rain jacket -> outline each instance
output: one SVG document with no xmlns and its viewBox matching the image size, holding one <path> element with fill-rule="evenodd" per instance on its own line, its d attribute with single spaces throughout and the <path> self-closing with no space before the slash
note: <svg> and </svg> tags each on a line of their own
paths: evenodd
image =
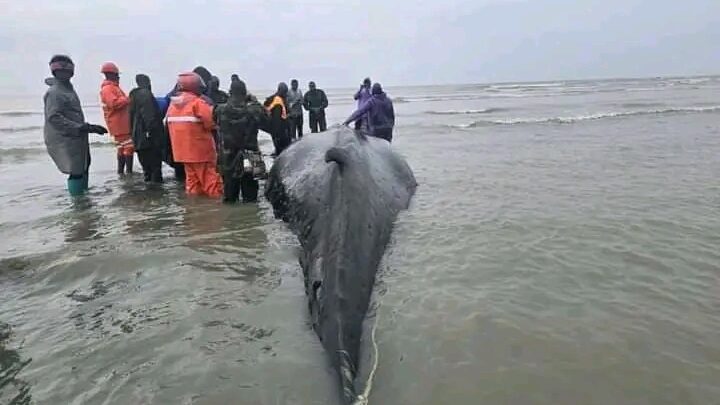
<svg viewBox="0 0 720 405">
<path fill-rule="evenodd" d="M 102 105 L 104 115 L 108 130 L 111 135 L 115 137 L 126 135 L 130 135 L 129 99 L 120 87 L 118 83 L 106 79 L 102 84 L 100 94 Z"/>
<path fill-rule="evenodd" d="M 354 99 L 357 100 L 357 107 L 360 108 L 369 100 L 372 96 L 370 89 L 366 87 L 362 87 L 362 88 L 358 90 L 354 96 Z"/>
<path fill-rule="evenodd" d="M 350 122 L 354 121 L 366 115 L 369 125 L 370 132 L 380 129 L 390 129 L 394 127 L 395 121 L 394 109 L 392 100 L 384 93 L 374 95 L 361 107 L 353 113 L 347 121 Z"/>
<path fill-rule="evenodd" d="M 80 101 L 71 83 L 69 82 L 51 81 L 51 85 L 44 96 L 44 112 L 45 116 L 44 133 L 44 140 L 49 154 L 59 170 L 66 174 L 81 174 L 86 171 L 88 162 L 89 150 L 88 133 L 80 130 L 84 126 L 85 120 Z"/>
<path fill-rule="evenodd" d="M 285 102 L 282 97 L 276 95 L 269 98 L 266 102 L 266 108 L 273 118 L 279 113 L 279 119 L 286 120 L 288 115 L 286 106 Z"/>
<path fill-rule="evenodd" d="M 303 94 L 298 88 L 297 92 L 291 89 L 288 91 L 287 100 L 290 111 L 289 113 L 290 117 L 297 117 L 303 115 Z"/>
<path fill-rule="evenodd" d="M 132 136 L 134 146 L 136 150 L 140 151 L 152 148 L 162 149 L 165 143 L 164 138 L 163 115 L 150 88 L 139 87 L 132 90 L 129 95 L 129 113 L 131 122 Z"/>
<path fill-rule="evenodd" d="M 258 130 L 264 118 L 265 120 L 265 113 L 261 104 L 252 95 L 248 95 L 243 99 L 239 100 L 231 96 L 227 104 L 221 105 L 215 108 L 214 112 L 215 120 L 218 124 L 221 135 L 222 133 L 223 147 L 226 149 L 244 149 L 258 151 Z"/>
<path fill-rule="evenodd" d="M 307 110 L 312 111 L 319 110 L 317 109 L 323 110 L 328 107 L 328 100 L 324 91 L 319 89 L 310 90 L 305 94 L 304 99 L 304 105 Z"/>
<path fill-rule="evenodd" d="M 218 158 L 212 132 L 214 128 L 213 110 L 211 105 L 197 95 L 189 92 L 180 92 L 178 96 L 173 97 L 167 113 L 167 123 L 171 141 L 173 158 L 175 162 L 186 163 L 216 163 Z"/>
<path fill-rule="evenodd" d="M 219 105 L 224 104 L 228 102 L 228 97 L 229 97 L 227 93 L 223 91 L 218 89 L 219 90 L 208 90 L 207 96 L 212 100 L 214 105 Z"/>
<path fill-rule="evenodd" d="M 278 140 L 284 140 L 287 134 L 289 138 L 289 128 L 287 118 L 287 110 L 285 102 L 282 97 L 276 95 L 270 97 L 265 101 L 264 106 L 268 115 L 268 119 L 262 129 L 269 133 L 273 139 L 277 150 L 277 144 Z"/>
</svg>

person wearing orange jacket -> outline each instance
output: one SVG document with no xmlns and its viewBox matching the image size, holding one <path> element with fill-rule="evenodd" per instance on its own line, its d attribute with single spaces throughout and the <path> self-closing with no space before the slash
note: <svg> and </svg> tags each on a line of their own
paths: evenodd
<svg viewBox="0 0 720 405">
<path fill-rule="evenodd" d="M 113 138 L 117 148 L 117 174 L 122 175 L 125 171 L 129 174 L 133 172 L 133 160 L 134 148 L 131 136 L 129 109 L 129 99 L 119 85 L 119 70 L 115 63 L 110 62 L 102 64 L 101 71 L 106 77 L 102 84 L 100 94 L 103 111 L 108 130 Z"/>
<path fill-rule="evenodd" d="M 205 86 L 201 77 L 195 73 L 184 73 L 179 75 L 177 85 L 178 92 L 176 96 L 172 97 L 166 117 L 174 161 L 184 165 L 186 176 L 185 188 L 188 195 L 205 195 L 215 198 L 220 198 L 223 194 L 223 182 L 217 170 L 217 153 L 213 136 L 214 124 L 212 106 L 200 96 Z"/>
</svg>

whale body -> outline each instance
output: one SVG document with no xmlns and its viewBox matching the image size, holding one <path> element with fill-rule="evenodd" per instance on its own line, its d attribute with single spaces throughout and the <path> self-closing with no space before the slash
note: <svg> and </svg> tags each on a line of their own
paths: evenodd
<svg viewBox="0 0 720 405">
<path fill-rule="evenodd" d="M 288 223 L 290 228 L 297 236 L 302 247 L 300 262 L 303 271 L 311 322 L 338 374 L 343 400 L 351 405 L 359 399 L 355 381 L 358 374 L 363 323 L 370 304 L 376 273 L 390 239 L 394 223 L 400 211 L 408 208 L 417 184 L 410 166 L 385 140 L 365 136 L 345 127 L 336 127 L 327 132 L 307 136 L 284 151 L 275 161 L 268 178 L 265 195 L 272 204 L 275 216 Z"/>
</svg>

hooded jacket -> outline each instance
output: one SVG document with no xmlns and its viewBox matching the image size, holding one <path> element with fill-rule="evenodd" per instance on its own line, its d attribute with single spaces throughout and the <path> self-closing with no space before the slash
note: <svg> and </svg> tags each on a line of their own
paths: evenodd
<svg viewBox="0 0 720 405">
<path fill-rule="evenodd" d="M 222 90 L 218 89 L 209 89 L 208 92 L 207 96 L 212 100 L 214 105 L 219 105 L 227 103 L 229 98 L 228 94 Z"/>
<path fill-rule="evenodd" d="M 265 117 L 265 112 L 262 106 L 253 95 L 245 95 L 240 97 L 231 96 L 226 104 L 216 107 L 214 112 L 215 120 L 219 126 L 219 130 L 222 135 L 223 144 L 223 148 L 228 149 L 243 149 L 259 151 L 258 140 L 258 131 L 262 122 Z"/>
<path fill-rule="evenodd" d="M 88 133 L 80 130 L 84 126 L 85 120 L 80 101 L 71 83 L 54 80 L 47 82 L 50 86 L 44 96 L 44 113 L 45 117 L 44 132 L 44 140 L 49 154 L 60 172 L 67 174 L 81 174 L 86 171 L 88 162 L 89 148 Z"/>
<path fill-rule="evenodd" d="M 363 106 L 372 96 L 370 89 L 370 88 L 363 86 L 362 88 L 358 90 L 354 96 L 354 99 L 357 100 L 357 107 L 359 108 Z"/>
<path fill-rule="evenodd" d="M 214 128 L 213 113 L 212 106 L 196 94 L 189 92 L 180 92 L 177 96 L 173 97 L 167 113 L 167 123 L 172 147 L 173 161 L 181 163 L 217 163 L 217 154 L 212 132 Z"/>
<path fill-rule="evenodd" d="M 132 138 L 135 149 L 139 151 L 154 148 L 164 148 L 164 128 L 162 120 L 163 116 L 155 98 L 149 86 L 139 86 L 131 91 L 129 95 L 129 113 L 131 122 Z"/>
<path fill-rule="evenodd" d="M 106 80 L 102 83 L 100 95 L 102 107 L 109 133 L 113 136 L 117 136 L 130 135 L 129 99 L 120 87 L 118 83 L 110 80 Z"/>
<path fill-rule="evenodd" d="M 357 110 L 348 118 L 346 122 L 352 122 L 364 116 L 367 116 L 370 132 L 379 129 L 391 129 L 394 127 L 395 121 L 394 109 L 392 101 L 384 92 L 374 95 L 361 107 Z"/>
</svg>

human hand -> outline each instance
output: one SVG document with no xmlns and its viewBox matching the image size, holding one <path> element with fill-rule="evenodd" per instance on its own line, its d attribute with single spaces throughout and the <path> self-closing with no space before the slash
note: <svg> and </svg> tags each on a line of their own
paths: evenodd
<svg viewBox="0 0 720 405">
<path fill-rule="evenodd" d="M 93 133 L 101 135 L 107 134 L 108 130 L 104 127 L 100 125 L 88 124 L 86 124 L 88 128 L 88 133 Z"/>
</svg>

